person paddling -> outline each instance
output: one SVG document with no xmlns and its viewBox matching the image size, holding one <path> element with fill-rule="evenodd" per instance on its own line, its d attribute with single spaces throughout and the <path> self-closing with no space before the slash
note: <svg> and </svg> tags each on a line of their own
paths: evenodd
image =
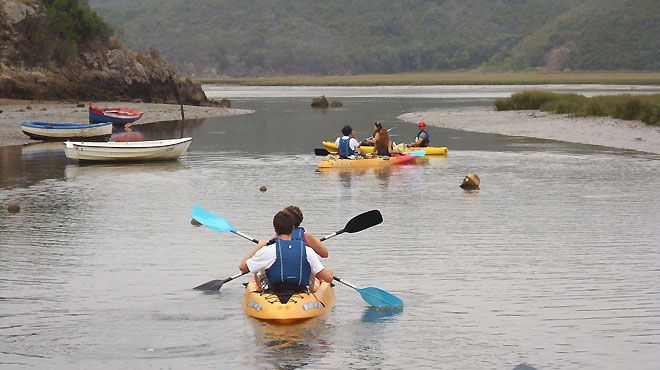
<svg viewBox="0 0 660 370">
<path fill-rule="evenodd" d="M 429 144 L 430 140 L 430 136 L 429 132 L 426 131 L 426 124 L 423 120 L 418 123 L 418 127 L 419 131 L 414 141 L 407 145 L 417 147 L 427 147 Z"/>
<path fill-rule="evenodd" d="M 293 219 L 294 223 L 294 228 L 291 235 L 292 240 L 303 240 L 304 244 L 310 247 L 322 258 L 327 258 L 329 254 L 327 249 L 321 242 L 321 241 L 308 232 L 306 232 L 304 228 L 300 226 L 303 220 L 303 214 L 300 208 L 296 206 L 291 205 L 282 210 L 290 214 Z"/>
<path fill-rule="evenodd" d="M 341 130 L 343 136 L 338 137 L 335 142 L 338 148 L 338 154 L 341 159 L 356 159 L 355 153 L 357 153 L 363 156 L 367 155 L 362 148 L 359 148 L 359 142 L 355 137 L 355 133 L 350 125 L 345 125 Z"/>
<path fill-rule="evenodd" d="M 374 152 L 379 156 L 386 156 L 388 157 L 396 154 L 400 154 L 401 152 L 395 149 L 391 140 L 389 134 L 387 130 L 381 127 L 381 129 L 374 144 Z"/>
<path fill-rule="evenodd" d="M 311 247 L 305 247 L 303 240 L 290 238 L 294 228 L 294 220 L 288 212 L 280 211 L 273 217 L 273 226 L 277 237 L 274 244 L 267 245 L 268 240 L 261 240 L 243 259 L 239 265 L 239 269 L 243 272 L 250 272 L 255 273 L 255 281 L 260 282 L 257 272 L 264 270 L 268 281 L 266 286 L 261 285 L 261 289 L 277 293 L 282 292 L 293 292 L 314 291 L 311 278 L 317 278 L 322 281 L 331 283 L 333 278 L 333 272 L 322 265 L 318 256 Z"/>
</svg>

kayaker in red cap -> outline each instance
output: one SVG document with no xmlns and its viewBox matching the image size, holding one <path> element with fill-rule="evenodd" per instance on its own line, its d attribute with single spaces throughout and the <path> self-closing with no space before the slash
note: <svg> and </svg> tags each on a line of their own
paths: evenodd
<svg viewBox="0 0 660 370">
<path fill-rule="evenodd" d="M 426 130 L 426 124 L 424 121 L 420 121 L 418 124 L 419 131 L 416 137 L 415 141 L 408 144 L 409 146 L 418 147 L 426 147 L 429 145 L 430 139 L 430 135 Z"/>
<path fill-rule="evenodd" d="M 294 221 L 294 228 L 291 236 L 293 240 L 294 239 L 302 239 L 306 246 L 310 247 L 322 258 L 327 258 L 329 254 L 327 249 L 321 242 L 321 241 L 308 232 L 306 232 L 304 228 L 300 226 L 303 220 L 303 214 L 300 208 L 296 206 L 290 205 L 283 210 L 289 213 L 292 217 Z"/>
<path fill-rule="evenodd" d="M 267 290 L 273 292 L 287 292 L 291 293 L 314 290 L 314 286 L 310 286 L 313 277 L 331 283 L 333 279 L 333 272 L 322 265 L 318 256 L 312 248 L 305 246 L 303 241 L 299 239 L 292 239 L 291 235 L 294 228 L 294 219 L 288 212 L 280 211 L 273 217 L 273 226 L 277 236 L 274 244 L 267 245 L 268 240 L 262 240 L 244 257 L 239 266 L 241 272 L 251 272 L 256 274 L 264 269 L 268 282 Z M 255 277 L 259 283 L 259 278 Z"/>
</svg>

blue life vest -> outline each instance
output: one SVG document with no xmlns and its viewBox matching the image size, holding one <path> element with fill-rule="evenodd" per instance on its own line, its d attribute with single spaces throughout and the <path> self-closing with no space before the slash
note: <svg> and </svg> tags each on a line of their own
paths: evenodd
<svg viewBox="0 0 660 370">
<path fill-rule="evenodd" d="M 266 275 L 270 286 L 274 286 L 282 284 L 302 286 L 308 286 L 310 282 L 311 272 L 311 267 L 307 259 L 306 248 L 302 240 L 287 240 L 276 238 L 276 260 L 266 271 Z"/>
<path fill-rule="evenodd" d="M 347 158 L 354 155 L 355 151 L 350 147 L 350 142 L 351 138 L 349 137 L 346 139 L 342 137 L 339 141 L 338 152 L 340 158 Z"/>
<path fill-rule="evenodd" d="M 416 137 L 419 138 L 422 133 L 426 133 L 425 137 L 419 146 L 422 147 L 427 147 L 430 141 L 430 133 L 427 131 L 419 131 Z"/>
<path fill-rule="evenodd" d="M 293 229 L 292 233 L 291 234 L 291 239 L 294 240 L 303 240 L 304 242 L 304 235 L 305 231 L 304 228 L 299 226 L 299 227 Z"/>
</svg>

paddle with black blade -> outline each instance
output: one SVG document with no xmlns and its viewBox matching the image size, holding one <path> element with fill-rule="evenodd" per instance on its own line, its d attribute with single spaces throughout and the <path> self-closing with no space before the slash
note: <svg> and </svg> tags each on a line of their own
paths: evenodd
<svg viewBox="0 0 660 370">
<path fill-rule="evenodd" d="M 194 205 L 191 212 L 192 218 L 201 224 L 211 229 L 222 232 L 230 232 L 255 243 L 259 242 L 258 240 L 239 232 L 227 221 L 221 217 L 217 216 L 198 205 Z M 323 241 L 345 232 L 352 233 L 358 232 L 379 224 L 383 221 L 381 212 L 377 210 L 371 210 L 354 217 L 348 222 L 344 228 L 320 239 Z M 218 279 L 207 282 L 192 289 L 199 290 L 218 290 L 226 283 L 248 273 L 242 273 L 223 280 Z M 271 239 L 268 244 L 274 243 L 276 239 Z"/>
<path fill-rule="evenodd" d="M 381 289 L 373 287 L 359 288 L 346 281 L 334 275 L 333 279 L 358 291 L 363 299 L 369 304 L 375 307 L 398 307 L 403 305 L 403 301 L 395 295 Z M 225 232 L 228 231 L 252 241 L 258 243 L 255 239 L 243 234 L 237 232 L 229 222 L 211 213 L 196 205 L 193 208 L 193 218 L 202 224 L 214 230 Z M 345 232 L 354 233 L 376 225 L 382 223 L 382 214 L 377 210 L 371 210 L 355 217 L 348 222 L 344 228 L 321 239 L 326 240 L 340 234 Z M 198 290 L 219 290 L 223 284 L 244 275 L 249 274 L 246 272 L 234 275 L 224 280 L 213 280 L 194 288 Z"/>
<path fill-rule="evenodd" d="M 321 148 L 316 148 L 315 147 L 314 152 L 316 156 L 326 156 L 332 154 L 332 153 L 325 149 Z M 410 155 L 412 156 L 423 157 L 427 154 L 424 150 L 418 150 L 409 152 L 405 153 L 401 153 L 404 154 Z"/>
</svg>

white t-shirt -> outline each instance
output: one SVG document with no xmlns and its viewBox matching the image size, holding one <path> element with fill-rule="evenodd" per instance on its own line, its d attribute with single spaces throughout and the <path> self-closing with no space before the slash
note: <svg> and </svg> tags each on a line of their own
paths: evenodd
<svg viewBox="0 0 660 370">
<path fill-rule="evenodd" d="M 351 137 L 349 141 L 349 146 L 354 152 L 359 145 L 359 143 L 355 138 Z M 348 136 L 344 136 L 342 137 L 338 137 L 335 142 L 335 143 L 339 149 L 339 145 L 340 139 L 347 139 L 350 137 Z"/>
<path fill-rule="evenodd" d="M 246 263 L 250 272 L 255 273 L 262 269 L 266 269 L 273 265 L 276 259 L 276 244 L 273 244 L 262 247 L 255 255 L 246 261 Z M 318 256 L 314 250 L 308 246 L 306 246 L 306 252 L 307 260 L 311 267 L 311 273 L 315 274 L 323 270 L 324 266 L 322 265 Z"/>
</svg>

